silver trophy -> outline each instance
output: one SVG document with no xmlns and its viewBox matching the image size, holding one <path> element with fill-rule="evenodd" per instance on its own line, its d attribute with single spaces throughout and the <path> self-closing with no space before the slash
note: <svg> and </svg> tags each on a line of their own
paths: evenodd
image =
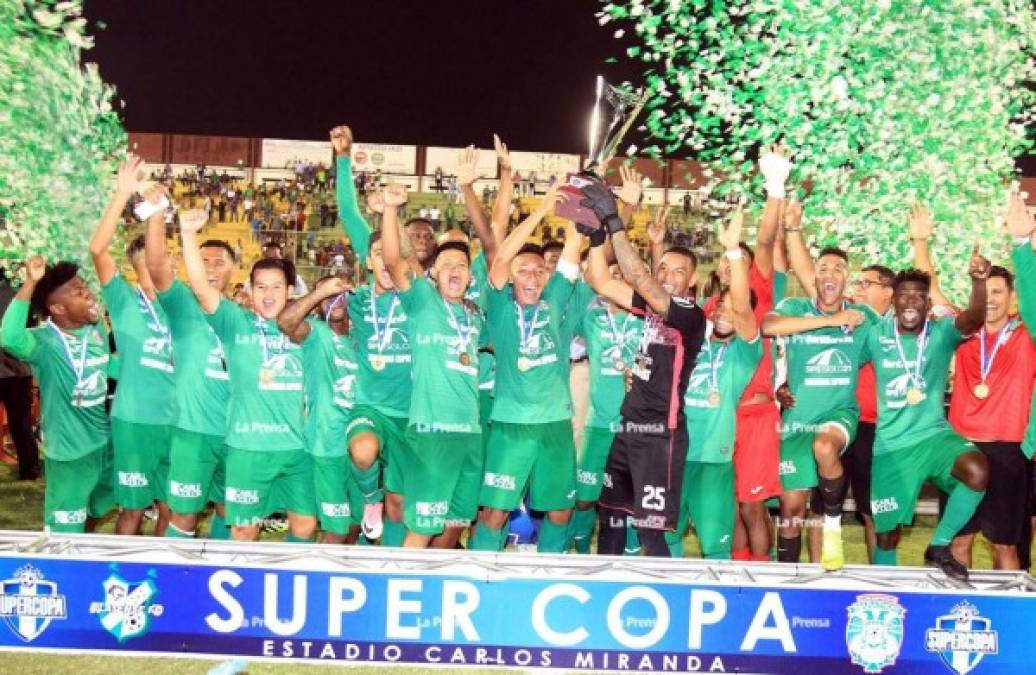
<svg viewBox="0 0 1036 675">
<path fill-rule="evenodd" d="M 558 204 L 555 210 L 556 215 L 588 226 L 600 226 L 599 221 L 593 211 L 580 203 L 585 196 L 581 189 L 593 183 L 604 183 L 601 175 L 608 163 L 614 157 L 623 138 L 644 106 L 648 98 L 646 93 L 624 91 L 607 83 L 601 75 L 596 80 L 596 94 L 589 125 L 589 160 L 587 166 L 578 174 L 568 174 L 559 191 L 567 195 L 568 199 Z"/>
</svg>

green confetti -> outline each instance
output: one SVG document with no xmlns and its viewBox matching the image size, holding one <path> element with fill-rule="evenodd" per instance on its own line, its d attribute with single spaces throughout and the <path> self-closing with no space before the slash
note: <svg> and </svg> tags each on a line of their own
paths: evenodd
<svg viewBox="0 0 1036 675">
<path fill-rule="evenodd" d="M 906 236 L 906 216 L 913 200 L 929 204 L 938 223 L 934 244 L 942 284 L 957 303 L 963 303 L 969 286 L 965 269 L 972 243 L 982 240 L 987 257 L 997 258 L 993 245 L 1005 239 L 995 225 L 1005 189 L 1014 174 L 1014 158 L 1034 146 L 1025 129 L 1036 120 L 1036 90 L 1025 86 L 1036 79 L 1036 19 L 1030 0 L 696 0 L 632 0 L 606 3 L 610 31 L 640 42 L 626 51 L 630 60 L 647 65 L 644 82 L 651 95 L 645 125 L 669 153 L 688 149 L 724 179 L 719 194 L 763 194 L 752 160 L 767 143 L 784 142 L 794 150 L 796 171 L 791 180 L 811 183 L 805 202 L 807 221 L 817 244 L 838 244 L 852 251 L 864 263 L 880 262 L 899 269 L 911 262 L 911 248 Z"/>
<path fill-rule="evenodd" d="M 95 64 L 82 65 L 81 53 L 92 47 L 92 38 L 86 34 L 81 1 L 0 0 L 0 212 L 5 216 L 0 231 L 0 258 L 19 260 L 38 253 L 52 262 L 61 259 L 81 261 L 86 254 L 88 239 L 102 213 L 113 186 L 112 176 L 119 158 L 125 155 L 127 138 L 111 102 L 114 90 L 102 81 Z"/>
</svg>

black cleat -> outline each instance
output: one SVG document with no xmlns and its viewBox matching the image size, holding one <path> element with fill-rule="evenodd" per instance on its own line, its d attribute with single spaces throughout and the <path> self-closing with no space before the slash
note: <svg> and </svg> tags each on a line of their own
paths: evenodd
<svg viewBox="0 0 1036 675">
<path fill-rule="evenodd" d="M 960 581 L 968 581 L 968 568 L 957 560 L 952 554 L 948 546 L 941 546 L 929 545 L 925 551 L 924 556 L 924 561 L 927 566 L 936 567 L 940 568 L 947 576 Z"/>
</svg>

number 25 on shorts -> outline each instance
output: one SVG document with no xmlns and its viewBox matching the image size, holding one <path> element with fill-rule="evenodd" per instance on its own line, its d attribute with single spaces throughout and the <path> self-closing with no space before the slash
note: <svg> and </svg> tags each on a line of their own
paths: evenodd
<svg viewBox="0 0 1036 675">
<path fill-rule="evenodd" d="M 666 488 L 662 487 L 648 486 L 644 486 L 644 496 L 642 500 L 642 507 L 648 510 L 663 511 L 665 508 L 665 492 Z"/>
</svg>

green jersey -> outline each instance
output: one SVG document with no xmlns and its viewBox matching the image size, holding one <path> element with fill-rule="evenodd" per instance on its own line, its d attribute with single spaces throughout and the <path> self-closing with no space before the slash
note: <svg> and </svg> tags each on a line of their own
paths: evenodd
<svg viewBox="0 0 1036 675">
<path fill-rule="evenodd" d="M 408 421 L 420 432 L 480 433 L 478 384 L 479 376 L 479 347 L 483 340 L 483 319 L 476 305 L 466 302 L 449 304 L 438 292 L 431 281 L 424 278 L 416 278 L 407 292 L 398 294 L 409 316 L 408 331 L 413 354 L 413 392 Z"/>
<path fill-rule="evenodd" d="M 487 284 L 488 327 L 496 358 L 496 390 L 491 420 L 500 422 L 524 424 L 537 424 L 571 419 L 572 409 L 569 387 L 569 372 L 568 355 L 570 334 L 566 335 L 562 327 L 563 316 L 574 289 L 574 282 L 555 272 L 551 277 L 538 304 L 522 307 L 515 301 L 512 286 L 509 282 L 499 290 Z"/>
<path fill-rule="evenodd" d="M 229 447 L 254 451 L 285 451 L 300 450 L 305 447 L 303 438 L 304 416 L 303 369 L 299 346 L 292 343 L 279 329 L 275 321 L 267 320 L 225 298 L 221 298 L 216 311 L 207 317 L 227 353 L 231 395 L 226 443 Z"/>
<path fill-rule="evenodd" d="M 728 343 L 719 343 L 706 338 L 699 353 L 684 396 L 685 413 L 690 440 L 687 461 L 710 463 L 731 462 L 735 443 L 737 406 L 742 394 L 752 378 L 763 354 L 764 341 L 758 336 L 749 343 L 734 335 Z"/>
<path fill-rule="evenodd" d="M 773 271 L 773 278 L 772 282 L 773 288 L 773 300 L 774 304 L 780 303 L 785 298 L 787 293 L 788 277 L 788 272 Z"/>
<path fill-rule="evenodd" d="M 222 344 L 210 325 L 193 292 L 177 279 L 166 291 L 158 293 L 158 301 L 168 317 L 172 337 L 174 358 L 176 363 L 175 385 L 175 401 L 177 409 L 176 427 L 185 430 L 220 437 L 225 436 L 227 428 L 227 405 L 230 397 L 229 378 Z"/>
<path fill-rule="evenodd" d="M 406 417 L 411 403 L 411 346 L 408 336 L 408 317 L 397 292 L 374 293 L 372 284 L 356 290 L 349 304 L 350 323 L 359 367 L 359 387 L 356 399 L 356 404 L 374 406 L 390 417 Z"/>
<path fill-rule="evenodd" d="M 786 337 L 787 383 L 796 400 L 794 407 L 783 412 L 784 433 L 800 433 L 829 410 L 857 408 L 855 394 L 857 374 L 860 366 L 860 351 L 869 326 L 880 319 L 872 309 L 864 305 L 843 303 L 846 308 L 856 309 L 864 314 L 866 321 L 855 329 L 821 328 Z M 822 312 L 812 299 L 793 297 L 784 299 L 775 307 L 774 312 L 782 316 L 799 317 L 821 316 Z"/>
<path fill-rule="evenodd" d="M 30 308 L 29 302 L 13 299 L 3 317 L 1 343 L 4 350 L 31 365 L 40 387 L 42 432 L 46 457 L 53 460 L 68 461 L 82 458 L 109 442 L 109 421 L 105 408 L 109 354 L 108 338 L 101 323 L 66 332 L 49 321 L 41 328 L 26 329 Z"/>
<path fill-rule="evenodd" d="M 347 335 L 337 335 L 326 322 L 313 318 L 307 318 L 310 330 L 302 345 L 302 361 L 305 374 L 304 389 L 306 394 L 308 411 L 306 427 L 307 450 L 315 456 L 326 457 L 344 456 L 347 452 L 345 433 L 355 398 L 358 367 L 351 338 Z M 336 435 L 341 442 L 329 443 L 327 439 L 334 439 Z"/>
<path fill-rule="evenodd" d="M 351 170 L 351 156 L 338 156 L 336 162 L 337 173 L 336 192 L 338 206 L 339 218 L 348 237 L 352 248 L 361 264 L 366 264 L 366 260 L 369 254 L 371 230 L 369 225 L 360 211 L 356 193 L 356 189 Z"/>
<path fill-rule="evenodd" d="M 575 334 L 585 339 L 590 370 L 590 399 L 586 425 L 590 427 L 616 429 L 620 421 L 620 409 L 626 394 L 624 376 L 627 369 L 631 367 L 643 332 L 643 319 L 623 310 L 610 311 L 608 301 L 595 295 L 581 311 L 576 302 L 577 291 L 569 310 L 569 316 L 581 315 L 579 323 L 575 327 Z"/>
<path fill-rule="evenodd" d="M 485 289 L 488 284 L 488 270 L 486 260 L 484 254 L 480 252 L 471 262 L 470 269 L 472 278 L 464 297 L 468 300 L 475 304 L 484 311 L 486 298 Z"/>
<path fill-rule="evenodd" d="M 928 322 L 920 335 L 897 334 L 895 317 L 881 321 L 868 332 L 862 356 L 865 361 L 872 361 L 875 369 L 878 410 L 878 418 L 874 446 L 875 456 L 912 446 L 937 433 L 952 429 L 945 416 L 944 401 L 950 364 L 958 344 L 964 339 L 951 318 Z M 918 403 L 910 403 L 913 389 L 924 396 Z M 920 348 L 923 348 L 919 374 L 917 368 Z"/>
<path fill-rule="evenodd" d="M 172 341 L 168 318 L 161 305 L 151 301 L 141 290 L 131 287 L 121 274 L 117 274 L 102 289 L 101 294 L 109 312 L 121 364 L 115 398 L 111 414 L 113 418 L 132 423 L 159 425 L 173 425 L 177 419 L 174 395 L 174 372 Z"/>
<path fill-rule="evenodd" d="M 1036 255 L 1028 241 L 1020 245 L 1015 245 L 1011 256 L 1015 266 L 1019 311 L 1024 322 L 1029 327 L 1036 327 Z M 1025 437 L 1022 444 L 1023 451 L 1027 457 L 1032 458 L 1036 449 L 1036 396 L 1033 396 L 1030 408 L 1029 421 Z"/>
</svg>

